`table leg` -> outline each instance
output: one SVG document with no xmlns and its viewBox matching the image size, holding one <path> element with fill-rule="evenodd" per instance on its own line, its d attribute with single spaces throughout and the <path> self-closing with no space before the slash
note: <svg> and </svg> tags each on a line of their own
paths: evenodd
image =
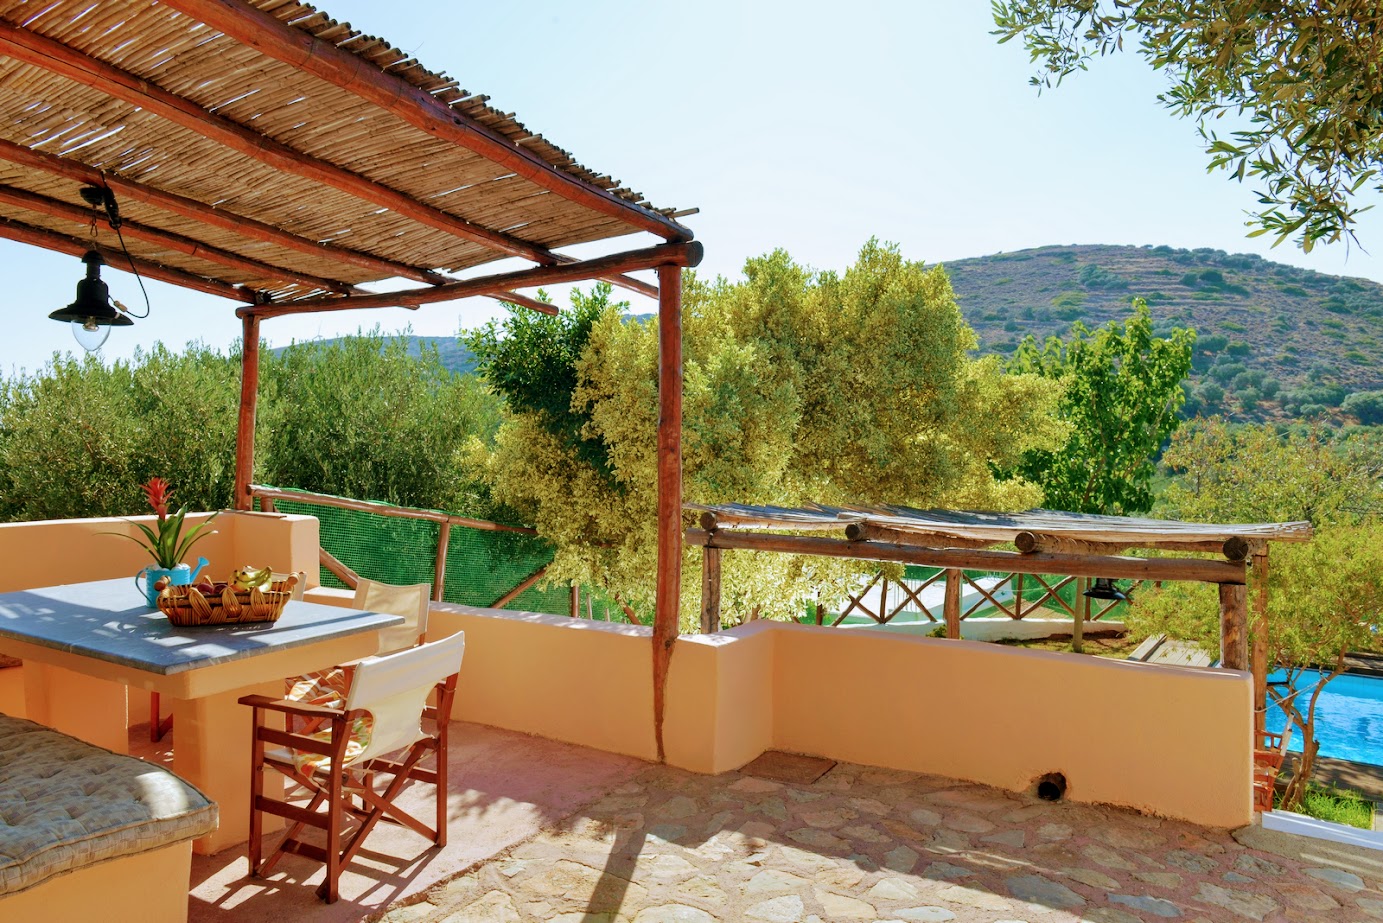
<svg viewBox="0 0 1383 923">
<path fill-rule="evenodd" d="M 26 661 L 23 668 L 26 712 L 29 719 L 119 754 L 128 754 L 128 728 L 125 688 L 120 684 L 96 678 L 62 668 L 33 661 Z"/>
<path fill-rule="evenodd" d="M 236 701 L 243 695 L 260 694 L 280 699 L 284 693 L 284 682 L 280 680 L 190 700 L 173 699 L 173 770 L 217 803 L 219 808 L 218 830 L 194 841 L 193 850 L 200 855 L 210 855 L 247 840 L 249 829 L 249 813 L 252 710 Z M 282 775 L 266 770 L 264 781 L 266 794 L 274 798 L 282 795 Z M 274 829 L 277 818 L 265 816 L 266 830 Z"/>
</svg>

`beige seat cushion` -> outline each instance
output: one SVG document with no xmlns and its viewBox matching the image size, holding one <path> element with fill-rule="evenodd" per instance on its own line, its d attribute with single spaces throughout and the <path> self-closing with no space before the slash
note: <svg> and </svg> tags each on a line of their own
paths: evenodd
<svg viewBox="0 0 1383 923">
<path fill-rule="evenodd" d="M 119 755 L 26 720 L 0 715 L 0 895 L 22 890 L 58 874 L 101 861 L 139 853 L 206 834 L 217 827 L 217 806 L 199 791 L 162 767 L 128 756 Z"/>
</svg>

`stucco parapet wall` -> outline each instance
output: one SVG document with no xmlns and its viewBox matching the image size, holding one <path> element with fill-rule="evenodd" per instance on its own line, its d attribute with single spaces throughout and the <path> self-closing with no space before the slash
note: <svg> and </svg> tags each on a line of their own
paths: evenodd
<svg viewBox="0 0 1383 923">
<path fill-rule="evenodd" d="M 1044 772 L 1063 772 L 1071 800 L 1112 804 L 1216 827 L 1236 827 L 1252 820 L 1252 680 L 1246 672 L 1146 664 L 972 642 L 757 621 L 712 635 L 681 635 L 669 667 L 664 736 L 667 763 L 710 775 L 738 768 L 769 749 L 780 749 L 869 765 L 940 775 L 1023 792 Z M 650 628 L 561 616 L 433 603 L 428 635 L 467 631 L 467 657 L 458 698 L 459 718 L 649 759 L 657 754 L 652 729 Z M 345 591 L 312 590 L 308 599 L 349 604 Z"/>
</svg>

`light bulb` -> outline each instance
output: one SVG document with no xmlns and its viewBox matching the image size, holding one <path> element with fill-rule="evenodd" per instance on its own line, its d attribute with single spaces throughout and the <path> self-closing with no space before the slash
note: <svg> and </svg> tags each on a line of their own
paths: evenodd
<svg viewBox="0 0 1383 923">
<path fill-rule="evenodd" d="M 87 352 L 94 352 L 102 346 L 109 336 L 111 329 L 109 325 L 99 325 L 94 318 L 87 317 L 84 321 L 72 321 L 71 326 L 74 337 L 79 345 Z"/>
</svg>

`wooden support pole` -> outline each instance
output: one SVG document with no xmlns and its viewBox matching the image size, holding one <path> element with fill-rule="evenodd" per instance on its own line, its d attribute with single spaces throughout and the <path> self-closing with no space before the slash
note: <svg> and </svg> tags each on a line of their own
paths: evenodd
<svg viewBox="0 0 1383 923">
<path fill-rule="evenodd" d="M 364 294 L 360 290 L 347 283 L 251 259 L 188 237 L 125 219 L 121 233 L 131 240 L 138 240 L 268 280 L 293 282 L 341 294 Z M 91 208 L 79 206 L 5 185 L 0 185 L 0 203 L 13 205 L 26 210 L 71 222 L 85 229 L 96 215 Z"/>
<path fill-rule="evenodd" d="M 260 349 L 259 318 L 248 316 L 242 319 L 243 342 L 242 353 L 242 373 L 236 445 L 235 480 L 233 507 L 238 510 L 253 510 L 253 503 L 250 487 L 253 482 L 253 473 L 255 457 L 255 428 L 259 381 L 259 363 Z"/>
<path fill-rule="evenodd" d="M 432 599 L 438 602 L 443 601 L 447 566 L 447 560 L 451 523 L 445 521 L 439 525 L 439 529 L 434 568 L 433 592 Z"/>
<path fill-rule="evenodd" d="M 259 300 L 259 294 L 245 286 L 235 285 L 208 278 L 138 257 L 128 256 L 118 249 L 92 243 L 89 239 L 82 239 L 35 227 L 5 218 L 0 218 L 0 237 L 79 257 L 89 250 L 97 251 L 112 269 L 127 271 L 131 261 L 139 273 L 143 276 L 230 300 L 252 304 Z"/>
<path fill-rule="evenodd" d="M 701 632 L 707 634 L 718 632 L 721 627 L 721 550 L 707 547 L 703 552 Z"/>
<path fill-rule="evenodd" d="M 888 589 L 889 583 L 888 578 L 881 579 L 879 610 L 877 620 L 880 624 L 888 622 L 887 605 Z"/>
<path fill-rule="evenodd" d="M 1259 746 L 1265 730 L 1267 690 L 1269 628 L 1267 615 L 1269 562 L 1267 548 L 1253 555 L 1251 564 L 1256 588 L 1254 614 L 1251 637 L 1251 664 L 1254 688 L 1254 720 L 1255 746 Z"/>
<path fill-rule="evenodd" d="M 574 619 L 579 618 L 580 614 L 580 594 L 579 585 L 576 581 L 572 581 L 570 588 L 570 616 Z"/>
<path fill-rule="evenodd" d="M 324 548 L 319 548 L 319 563 L 350 588 L 355 589 L 359 582 L 359 575 L 330 553 Z"/>
<path fill-rule="evenodd" d="M 654 721 L 657 755 L 660 762 L 665 759 L 663 728 L 667 672 L 679 628 L 679 605 L 682 541 L 682 375 L 681 296 L 682 278 L 681 266 L 661 264 L 657 270 L 660 293 L 658 321 L 659 355 L 659 416 L 657 438 L 658 492 L 657 557 L 655 608 L 652 644 Z M 671 246 L 700 246 L 693 244 Z"/>
<path fill-rule="evenodd" d="M 963 574 L 961 570 L 953 568 L 947 568 L 945 580 L 944 615 L 946 630 L 946 638 L 951 639 L 959 639 L 961 635 L 961 607 L 963 584 Z"/>
<path fill-rule="evenodd" d="M 1222 584 L 1219 588 L 1221 632 L 1220 665 L 1223 669 L 1249 670 L 1248 655 L 1247 590 L 1245 585 Z"/>
<path fill-rule="evenodd" d="M 1087 555 L 1069 555 L 1039 552 L 1030 554 L 1001 551 L 929 548 L 893 543 L 858 541 L 811 536 L 740 532 L 721 530 L 711 533 L 692 528 L 685 533 L 688 544 L 714 547 L 892 562 L 934 567 L 1031 574 L 1065 574 L 1075 576 L 1105 576 L 1113 579 L 1174 580 L 1243 585 L 1246 581 L 1246 565 L 1241 562 L 1180 558 L 1139 558 Z"/>
<path fill-rule="evenodd" d="M 528 589 L 538 582 L 546 573 L 548 565 L 544 564 L 526 577 L 516 586 L 493 602 L 488 608 L 502 609 Z"/>
<path fill-rule="evenodd" d="M 34 150 L 0 138 L 0 159 L 66 178 L 80 184 L 111 187 L 121 202 L 134 201 L 185 218 L 189 218 L 224 231 L 297 251 L 320 260 L 359 267 L 369 271 L 431 284 L 439 284 L 448 281 L 447 277 L 427 269 L 380 258 L 370 254 L 316 241 L 289 233 L 281 229 L 223 209 L 95 169 L 77 161 Z"/>
<path fill-rule="evenodd" d="M 1078 596 L 1076 610 L 1073 620 L 1072 637 L 1072 652 L 1077 653 L 1083 653 L 1083 639 L 1084 621 L 1089 618 L 1090 606 L 1090 598 L 1084 595 L 1089 585 L 1089 579 L 1085 577 L 1080 577 L 1076 584 Z"/>
<path fill-rule="evenodd" d="M 415 308 L 420 305 L 469 297 L 493 295 L 519 288 L 582 281 L 603 276 L 611 272 L 638 269 L 666 263 L 692 267 L 699 264 L 705 251 L 699 242 L 664 244 L 640 250 L 617 253 L 584 261 L 497 274 L 452 282 L 428 288 L 358 296 L 340 296 L 304 299 L 290 303 L 242 308 L 237 313 L 254 313 L 265 317 L 355 309 L 396 307 Z"/>
</svg>

